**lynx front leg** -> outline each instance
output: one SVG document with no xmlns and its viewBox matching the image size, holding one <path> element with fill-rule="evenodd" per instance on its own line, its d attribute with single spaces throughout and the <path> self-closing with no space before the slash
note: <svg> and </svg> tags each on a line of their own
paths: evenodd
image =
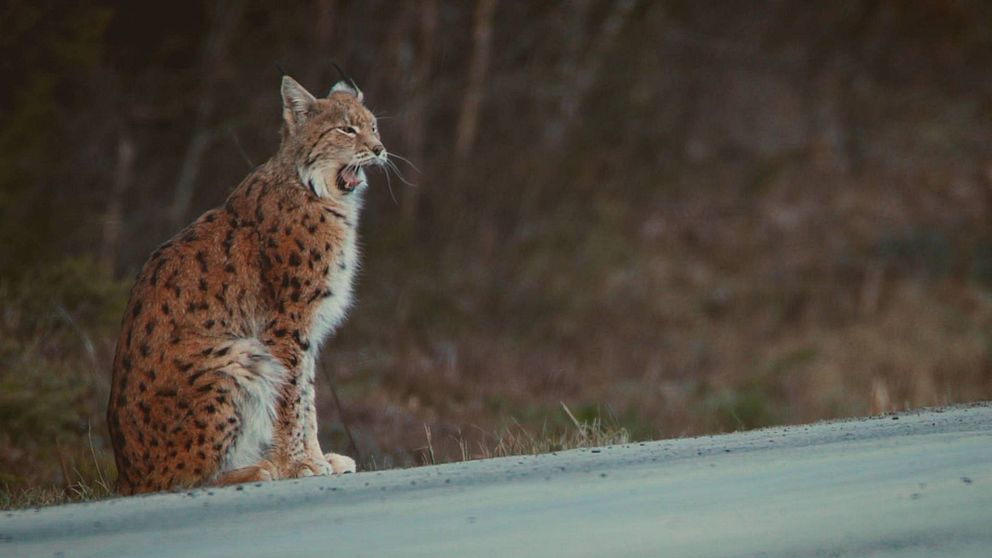
<svg viewBox="0 0 992 558">
<path fill-rule="evenodd" d="M 315 400 L 315 359 L 309 358 L 307 364 L 309 372 L 303 375 L 308 379 L 302 389 L 302 398 L 304 409 L 306 434 L 304 443 L 306 451 L 310 458 L 316 460 L 326 461 L 334 474 L 356 473 L 356 464 L 353 458 L 334 453 L 324 454 L 320 446 L 318 435 L 318 425 Z"/>
<path fill-rule="evenodd" d="M 331 474 L 334 469 L 321 450 L 318 439 L 314 384 L 316 347 L 342 316 L 350 289 L 350 265 L 344 258 L 342 245 L 350 233 L 336 220 L 346 214 L 335 210 L 325 214 L 322 204 L 311 204 L 301 208 L 300 214 L 290 222 L 281 221 L 262 228 L 272 235 L 265 240 L 261 255 L 264 278 L 275 302 L 272 318 L 266 326 L 265 343 L 289 371 L 278 410 L 278 418 L 274 433 L 276 443 L 275 458 L 286 463 L 294 476 Z M 333 279 L 339 274 L 344 274 L 340 280 Z"/>
<path fill-rule="evenodd" d="M 301 390 L 301 404 L 304 416 L 303 424 L 304 428 L 304 450 L 309 460 L 326 464 L 328 470 L 332 473 L 338 473 L 331 462 L 325 457 L 321 449 L 318 436 L 318 425 L 316 409 L 315 371 L 316 367 L 315 356 L 307 353 L 304 360 Z"/>
<path fill-rule="evenodd" d="M 285 475 L 289 478 L 319 475 L 328 475 L 333 473 L 332 467 L 320 453 L 319 444 L 315 450 L 310 441 L 308 409 L 313 407 L 312 395 L 313 373 L 312 357 L 297 348 L 278 342 L 280 336 L 278 329 L 269 341 L 272 347 L 272 352 L 287 368 L 287 377 L 282 387 L 277 408 L 277 415 L 273 430 L 273 445 L 270 451 L 270 458 Z M 316 432 L 311 435 L 316 439 Z"/>
</svg>

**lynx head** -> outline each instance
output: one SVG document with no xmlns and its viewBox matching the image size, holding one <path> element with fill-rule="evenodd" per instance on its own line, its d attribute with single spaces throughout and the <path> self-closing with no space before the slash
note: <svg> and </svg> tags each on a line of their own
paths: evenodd
<svg viewBox="0 0 992 558">
<path fill-rule="evenodd" d="M 345 196 L 366 185 L 366 178 L 363 167 L 372 164 L 384 165 L 388 154 L 380 139 L 376 118 L 363 104 L 363 94 L 350 80 L 339 82 L 333 86 L 326 98 L 316 98 L 291 77 L 283 75 L 281 88 L 284 121 L 281 151 L 293 164 L 303 185 L 320 197 Z"/>
</svg>

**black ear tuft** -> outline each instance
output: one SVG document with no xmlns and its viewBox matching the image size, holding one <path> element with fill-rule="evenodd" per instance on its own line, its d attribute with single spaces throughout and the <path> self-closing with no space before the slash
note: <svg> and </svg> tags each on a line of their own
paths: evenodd
<svg viewBox="0 0 992 558">
<path fill-rule="evenodd" d="M 348 76 L 337 64 L 332 62 L 332 66 L 336 69 L 339 74 L 341 79 L 333 86 L 328 94 L 328 96 L 334 92 L 343 91 L 350 93 L 357 98 L 359 102 L 363 102 L 363 94 L 353 79 Z"/>
<path fill-rule="evenodd" d="M 341 81 L 347 81 L 355 91 L 359 91 L 358 87 L 354 80 L 343 71 L 336 63 L 332 62 L 332 66 L 336 69 L 339 74 Z"/>
</svg>

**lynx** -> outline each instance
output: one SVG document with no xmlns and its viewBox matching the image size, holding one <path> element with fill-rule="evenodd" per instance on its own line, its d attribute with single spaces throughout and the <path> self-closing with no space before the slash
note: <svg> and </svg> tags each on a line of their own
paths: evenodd
<svg viewBox="0 0 992 558">
<path fill-rule="evenodd" d="M 351 458 L 323 453 L 318 442 L 315 402 L 315 367 L 320 345 L 342 321 L 351 303 L 353 276 L 360 262 L 355 238 L 366 183 L 365 166 L 386 164 L 387 153 L 380 139 L 376 118 L 363 104 L 363 93 L 349 80 L 336 83 L 326 98 L 316 98 L 289 76 L 282 77 L 283 123 L 279 152 L 242 181 L 222 206 L 206 213 L 152 253 L 137 278 L 125 313 L 116 352 L 107 418 L 119 474 L 118 491 L 124 494 L 355 471 Z"/>
</svg>

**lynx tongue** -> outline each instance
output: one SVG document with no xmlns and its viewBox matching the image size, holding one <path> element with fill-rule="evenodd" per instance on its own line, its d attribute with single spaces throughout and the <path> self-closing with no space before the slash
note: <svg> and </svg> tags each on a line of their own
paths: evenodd
<svg viewBox="0 0 992 558">
<path fill-rule="evenodd" d="M 356 170 L 349 168 L 345 168 L 338 172 L 337 183 L 338 188 L 345 191 L 352 191 L 361 183 L 361 179 L 357 175 Z"/>
</svg>

